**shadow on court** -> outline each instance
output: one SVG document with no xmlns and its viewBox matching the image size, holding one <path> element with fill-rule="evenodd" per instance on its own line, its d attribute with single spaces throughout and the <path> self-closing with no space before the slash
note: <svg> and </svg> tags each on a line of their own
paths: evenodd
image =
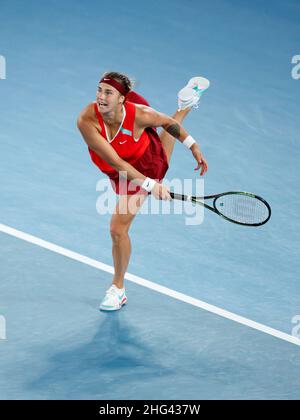
<svg viewBox="0 0 300 420">
<path fill-rule="evenodd" d="M 99 325 L 98 330 L 91 341 L 73 349 L 56 353 L 49 360 L 49 367 L 45 372 L 27 385 L 30 391 L 55 395 L 56 398 L 76 399 L 105 398 L 114 398 L 114 390 L 117 386 L 119 394 L 116 398 L 120 398 L 120 390 L 122 386 L 127 387 L 129 383 L 134 396 L 134 388 L 138 388 L 140 384 L 160 375 L 170 375 L 171 371 L 158 362 L 159 358 L 138 336 L 134 328 L 122 318 L 123 314 L 117 312 L 115 313 L 104 314 L 104 319 Z"/>
</svg>

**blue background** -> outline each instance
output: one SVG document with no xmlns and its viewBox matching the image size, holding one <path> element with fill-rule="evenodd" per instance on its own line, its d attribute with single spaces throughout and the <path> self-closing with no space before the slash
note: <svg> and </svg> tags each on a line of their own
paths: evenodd
<svg viewBox="0 0 300 420">
<path fill-rule="evenodd" d="M 183 215 L 139 215 L 134 222 L 131 233 L 133 253 L 128 271 L 132 273 L 291 334 L 293 316 L 300 313 L 299 300 L 299 150 L 300 81 L 292 78 L 292 57 L 300 52 L 300 2 L 219 0 L 207 1 L 134 1 L 95 2 L 73 1 L 1 1 L 0 54 L 7 59 L 7 79 L 0 81 L 1 200 L 0 222 L 111 265 L 110 216 L 96 213 L 96 183 L 104 177 L 90 161 L 86 147 L 76 127 L 76 119 L 82 108 L 94 99 L 98 79 L 105 70 L 121 71 L 135 78 L 137 91 L 146 97 L 155 109 L 171 115 L 176 109 L 177 93 L 192 76 L 206 76 L 212 82 L 198 110 L 192 110 L 183 125 L 199 142 L 209 164 L 209 170 L 205 177 L 205 194 L 230 190 L 252 191 L 266 198 L 272 207 L 272 218 L 268 224 L 259 229 L 245 228 L 228 223 L 209 212 L 205 213 L 204 224 L 186 227 Z M 299 398 L 299 348 L 128 283 L 128 305 L 118 314 L 98 314 L 97 307 L 112 277 L 3 234 L 0 238 L 2 259 L 0 293 L 0 313 L 7 318 L 7 341 L 0 341 L 0 398 Z M 167 179 L 197 178 L 191 154 L 177 143 Z"/>
</svg>

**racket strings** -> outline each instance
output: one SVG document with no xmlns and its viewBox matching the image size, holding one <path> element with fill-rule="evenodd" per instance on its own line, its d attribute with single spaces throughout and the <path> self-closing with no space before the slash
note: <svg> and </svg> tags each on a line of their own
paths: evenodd
<svg viewBox="0 0 300 420">
<path fill-rule="evenodd" d="M 215 204 L 216 209 L 223 215 L 228 218 L 237 222 L 247 224 L 258 224 L 264 222 L 269 216 L 269 210 L 265 203 L 258 199 L 254 197 L 249 196 L 240 194 L 229 194 L 220 197 L 216 199 Z"/>
</svg>

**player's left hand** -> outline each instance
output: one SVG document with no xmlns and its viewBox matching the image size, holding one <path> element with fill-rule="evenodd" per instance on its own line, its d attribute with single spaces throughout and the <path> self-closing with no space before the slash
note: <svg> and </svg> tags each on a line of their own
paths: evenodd
<svg viewBox="0 0 300 420">
<path fill-rule="evenodd" d="M 191 149 L 193 155 L 197 163 L 197 167 L 193 170 L 197 171 L 201 169 L 200 176 L 202 176 L 206 173 L 208 169 L 208 165 L 206 160 L 197 145 L 193 145 Z"/>
</svg>

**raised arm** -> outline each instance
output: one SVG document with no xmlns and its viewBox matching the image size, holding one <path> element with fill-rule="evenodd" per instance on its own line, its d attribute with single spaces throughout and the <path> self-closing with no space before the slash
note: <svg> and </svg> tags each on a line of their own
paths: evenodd
<svg viewBox="0 0 300 420">
<path fill-rule="evenodd" d="M 153 127 L 161 127 L 165 129 L 168 133 L 177 139 L 182 143 L 188 148 L 190 149 L 197 163 L 195 170 L 199 170 L 201 166 L 202 168 L 200 175 L 204 175 L 208 168 L 207 163 L 197 143 L 189 134 L 184 128 L 181 124 L 171 117 L 165 114 L 159 112 L 150 107 L 139 105 L 136 108 L 136 123 L 140 128 Z"/>
</svg>

